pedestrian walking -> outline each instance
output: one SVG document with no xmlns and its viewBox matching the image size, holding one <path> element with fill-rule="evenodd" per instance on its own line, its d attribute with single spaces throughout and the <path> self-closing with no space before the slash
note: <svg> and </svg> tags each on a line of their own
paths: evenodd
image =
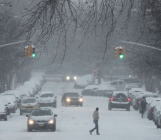
<svg viewBox="0 0 161 140">
<path fill-rule="evenodd" d="M 93 120 L 95 127 L 89 131 L 92 136 L 92 132 L 95 130 L 96 130 L 96 134 L 99 135 L 100 135 L 99 130 L 98 122 L 99 118 L 99 108 L 97 107 L 93 113 L 92 118 L 93 116 Z"/>
<path fill-rule="evenodd" d="M 144 96 L 141 100 L 140 104 L 141 112 L 141 116 L 143 119 L 144 115 L 144 114 L 146 110 L 146 103 L 147 105 L 146 98 Z"/>
</svg>

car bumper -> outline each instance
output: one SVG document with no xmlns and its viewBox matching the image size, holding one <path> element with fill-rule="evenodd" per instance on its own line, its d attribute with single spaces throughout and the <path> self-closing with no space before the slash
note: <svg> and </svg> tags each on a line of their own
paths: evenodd
<svg viewBox="0 0 161 140">
<path fill-rule="evenodd" d="M 41 130 L 46 129 L 44 130 L 49 130 L 54 128 L 55 124 L 41 123 L 43 124 L 37 123 L 33 124 L 35 125 L 28 125 L 28 128 L 36 130 Z"/>
<path fill-rule="evenodd" d="M 72 101 L 70 102 L 65 102 L 65 105 L 82 105 L 84 103 L 82 102 L 76 101 Z"/>
<path fill-rule="evenodd" d="M 7 114 L 0 114 L 0 119 L 5 119 L 7 116 Z"/>
<path fill-rule="evenodd" d="M 123 103 L 125 102 L 113 102 L 109 104 L 112 108 L 125 108 L 130 107 L 130 103 L 125 103 L 127 102 Z"/>
</svg>

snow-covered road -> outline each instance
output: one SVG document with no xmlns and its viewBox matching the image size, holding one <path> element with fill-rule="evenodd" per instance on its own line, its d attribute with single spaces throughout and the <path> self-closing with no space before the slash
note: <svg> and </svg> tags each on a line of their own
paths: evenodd
<svg viewBox="0 0 161 140">
<path fill-rule="evenodd" d="M 26 116 L 19 116 L 19 112 L 11 116 L 7 122 L 1 121 L 0 124 L 0 140 L 55 140 L 91 140 L 89 139 L 96 140 L 153 140 L 161 140 L 161 129 L 157 129 L 153 123 L 146 119 L 142 119 L 138 113 L 138 112 L 132 110 L 130 112 L 123 110 L 115 109 L 117 110 L 108 111 L 107 106 L 109 101 L 105 98 L 97 97 L 84 97 L 84 107 L 62 107 L 60 103 L 61 94 L 65 91 L 70 89 L 72 86 L 72 84 L 66 83 L 61 83 L 47 82 L 43 89 L 44 90 L 52 90 L 58 94 L 58 99 L 59 101 L 58 108 L 53 111 L 58 114 L 57 123 L 57 132 L 26 132 Z M 92 115 L 93 110 L 98 106 L 100 109 L 100 120 L 99 124 L 100 128 L 100 136 L 98 136 L 93 133 L 93 136 L 89 135 L 89 129 L 93 128 Z"/>
</svg>

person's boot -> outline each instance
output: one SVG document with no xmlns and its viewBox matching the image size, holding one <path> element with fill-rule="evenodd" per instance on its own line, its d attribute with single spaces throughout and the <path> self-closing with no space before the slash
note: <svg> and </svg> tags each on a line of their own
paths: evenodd
<svg viewBox="0 0 161 140">
<path fill-rule="evenodd" d="M 100 135 L 100 133 L 97 133 L 97 135 Z"/>
</svg>

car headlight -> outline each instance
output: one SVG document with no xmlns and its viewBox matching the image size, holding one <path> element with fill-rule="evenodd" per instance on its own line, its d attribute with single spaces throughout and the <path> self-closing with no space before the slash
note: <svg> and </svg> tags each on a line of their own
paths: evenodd
<svg viewBox="0 0 161 140">
<path fill-rule="evenodd" d="M 76 81 L 78 79 L 77 76 L 75 76 L 72 78 Z"/>
<path fill-rule="evenodd" d="M 79 98 L 79 102 L 83 102 L 83 98 Z"/>
<path fill-rule="evenodd" d="M 34 124 L 34 120 L 31 120 L 31 118 L 28 122 L 29 125 L 33 125 Z"/>
<path fill-rule="evenodd" d="M 67 103 L 68 102 L 71 102 L 71 99 L 70 98 L 66 98 Z"/>
<path fill-rule="evenodd" d="M 70 76 L 66 76 L 66 80 L 70 80 Z"/>
<path fill-rule="evenodd" d="M 49 120 L 48 123 L 50 124 L 54 124 L 54 120 Z"/>
</svg>

